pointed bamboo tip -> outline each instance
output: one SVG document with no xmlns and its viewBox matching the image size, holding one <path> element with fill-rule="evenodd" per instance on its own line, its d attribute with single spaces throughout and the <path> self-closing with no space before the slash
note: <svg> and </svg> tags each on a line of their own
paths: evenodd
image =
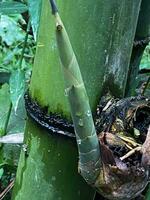
<svg viewBox="0 0 150 200">
<path fill-rule="evenodd" d="M 55 15 L 58 11 L 58 10 L 55 0 L 50 0 L 51 7 L 52 11 L 52 14 Z"/>
</svg>

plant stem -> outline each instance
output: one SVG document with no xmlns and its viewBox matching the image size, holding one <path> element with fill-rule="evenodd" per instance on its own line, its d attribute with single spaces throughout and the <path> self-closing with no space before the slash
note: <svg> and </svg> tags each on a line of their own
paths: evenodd
<svg viewBox="0 0 150 200">
<path fill-rule="evenodd" d="M 12 103 L 10 103 L 9 109 L 7 115 L 7 117 L 4 129 L 4 135 L 6 135 L 6 133 L 8 125 L 9 122 L 12 109 Z"/>
<path fill-rule="evenodd" d="M 79 155 L 79 169 L 82 175 L 86 181 L 90 184 L 94 184 L 99 172 L 101 165 L 100 147 L 95 128 L 90 107 L 88 98 L 78 63 L 72 47 L 67 33 L 59 15 L 56 6 L 55 2 L 51 1 L 52 13 L 54 14 L 56 22 L 56 32 L 57 44 L 62 65 L 62 69 L 64 77 L 65 85 L 65 92 L 69 102 L 70 106 L 71 114 L 73 121 L 76 137 L 78 147 Z"/>
<path fill-rule="evenodd" d="M 22 69 L 22 63 L 24 56 L 25 51 L 27 44 L 28 37 L 31 25 L 30 20 L 29 21 L 27 27 L 26 33 L 24 41 L 23 49 L 22 50 L 20 59 L 19 64 L 19 68 Z"/>
</svg>

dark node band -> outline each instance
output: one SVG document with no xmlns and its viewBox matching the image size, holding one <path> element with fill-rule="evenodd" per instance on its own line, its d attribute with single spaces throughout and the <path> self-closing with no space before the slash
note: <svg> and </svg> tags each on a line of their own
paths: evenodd
<svg viewBox="0 0 150 200">
<path fill-rule="evenodd" d="M 45 108 L 41 108 L 36 101 L 33 101 L 29 95 L 29 93 L 26 93 L 25 96 L 25 104 L 28 116 L 29 116 L 41 126 L 46 129 L 50 130 L 50 133 L 55 133 L 67 136 L 74 138 L 75 138 L 74 129 L 73 124 L 70 123 L 66 120 L 61 118 L 61 116 L 57 114 L 52 114 L 54 113 L 47 114 L 47 109 Z"/>
</svg>

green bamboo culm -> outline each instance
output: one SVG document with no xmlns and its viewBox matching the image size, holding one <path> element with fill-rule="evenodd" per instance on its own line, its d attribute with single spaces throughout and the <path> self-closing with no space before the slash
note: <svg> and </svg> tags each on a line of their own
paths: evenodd
<svg viewBox="0 0 150 200">
<path fill-rule="evenodd" d="M 55 16 L 56 24 L 56 36 L 60 59 L 62 64 L 62 69 L 64 77 L 65 85 L 65 93 L 68 99 L 70 106 L 71 114 L 74 126 L 78 148 L 79 154 L 79 170 L 84 179 L 90 184 L 93 185 L 99 173 L 101 165 L 100 147 L 95 128 L 90 107 L 88 98 L 78 63 L 72 47 L 67 33 L 62 21 L 58 13 L 58 9 L 57 9 L 55 1 L 50 0 L 53 15 Z"/>
</svg>

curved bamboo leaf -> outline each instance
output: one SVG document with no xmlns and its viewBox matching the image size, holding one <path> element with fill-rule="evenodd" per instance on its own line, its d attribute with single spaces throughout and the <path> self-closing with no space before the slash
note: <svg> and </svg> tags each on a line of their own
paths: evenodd
<svg viewBox="0 0 150 200">
<path fill-rule="evenodd" d="M 31 19 L 31 23 L 33 31 L 35 41 L 37 38 L 37 36 L 39 24 L 40 19 L 41 7 L 41 0 L 28 0 L 29 14 L 30 12 Z"/>
<path fill-rule="evenodd" d="M 6 15 L 13 14 L 17 14 L 26 12 L 28 9 L 28 8 L 25 4 L 17 2 L 0 2 L 0 14 Z"/>
<path fill-rule="evenodd" d="M 17 70 L 12 72 L 12 75 L 11 73 L 9 84 L 10 82 L 10 97 L 12 102 L 13 108 L 14 106 L 15 114 L 16 112 L 20 98 L 22 97 L 25 91 L 25 72 L 23 70 L 19 69 Z"/>
</svg>

